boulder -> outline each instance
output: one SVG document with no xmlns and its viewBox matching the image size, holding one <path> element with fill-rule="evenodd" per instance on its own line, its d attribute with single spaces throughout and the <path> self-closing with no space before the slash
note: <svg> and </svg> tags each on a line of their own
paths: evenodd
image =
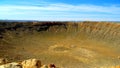
<svg viewBox="0 0 120 68">
<path fill-rule="evenodd" d="M 48 67 L 49 68 L 55 68 L 57 67 L 53 64 L 49 64 Z"/>
<path fill-rule="evenodd" d="M 41 66 L 41 61 L 37 59 L 29 59 L 24 61 L 20 64 L 22 64 L 22 68 L 40 68 Z"/>
</svg>

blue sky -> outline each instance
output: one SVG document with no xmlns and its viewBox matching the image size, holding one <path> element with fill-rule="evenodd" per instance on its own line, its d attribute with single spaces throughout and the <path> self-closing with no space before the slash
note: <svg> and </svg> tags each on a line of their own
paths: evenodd
<svg viewBox="0 0 120 68">
<path fill-rule="evenodd" d="M 120 0 L 0 0 L 0 19 L 5 20 L 32 20 L 49 21 L 85 21 L 87 20 L 92 21 L 120 21 Z"/>
</svg>

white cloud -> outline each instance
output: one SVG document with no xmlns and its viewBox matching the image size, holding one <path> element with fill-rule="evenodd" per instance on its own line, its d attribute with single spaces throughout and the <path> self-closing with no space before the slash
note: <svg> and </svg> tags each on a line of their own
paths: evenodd
<svg viewBox="0 0 120 68">
<path fill-rule="evenodd" d="M 90 5 L 77 5 L 63 4 L 47 4 L 49 5 L 37 6 L 28 6 L 14 5 L 1 5 L 0 7 L 2 10 L 3 11 L 14 10 L 12 11 L 17 10 L 21 10 L 25 11 L 29 10 L 34 11 L 43 11 L 41 10 L 46 11 L 44 10 L 51 11 L 69 11 L 73 12 L 71 11 L 84 12 L 101 12 L 108 13 L 119 14 L 120 10 L 120 7 L 114 6 L 104 6 Z"/>
<path fill-rule="evenodd" d="M 0 18 L 3 19 L 1 18 L 14 19 L 19 19 L 40 20 L 119 20 L 120 18 L 120 7 L 118 6 L 114 6 L 116 5 L 112 6 L 113 5 L 109 6 L 102 6 L 82 4 L 78 5 L 73 5 L 60 3 L 54 4 L 48 4 L 44 3 L 46 4 L 26 5 L 0 5 Z"/>
</svg>

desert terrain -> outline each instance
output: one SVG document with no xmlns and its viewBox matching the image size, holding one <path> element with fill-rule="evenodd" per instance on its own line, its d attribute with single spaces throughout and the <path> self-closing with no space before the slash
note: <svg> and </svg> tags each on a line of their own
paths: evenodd
<svg viewBox="0 0 120 68">
<path fill-rule="evenodd" d="M 39 59 L 45 64 L 53 63 L 57 66 L 63 68 L 109 68 L 113 67 L 118 66 L 120 65 L 120 26 L 119 22 L 92 22 L 88 21 L 80 22 L 48 22 L 38 22 L 34 21 L 24 22 L 11 22 L 1 21 L 0 24 L 0 57 L 4 57 L 7 58 L 12 61 L 21 61 L 26 59 L 35 58 Z"/>
</svg>

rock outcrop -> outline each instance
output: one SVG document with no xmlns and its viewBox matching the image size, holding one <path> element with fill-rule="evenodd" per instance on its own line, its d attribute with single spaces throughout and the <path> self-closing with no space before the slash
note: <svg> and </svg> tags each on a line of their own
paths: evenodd
<svg viewBox="0 0 120 68">
<path fill-rule="evenodd" d="M 42 65 L 40 60 L 38 59 L 31 59 L 25 60 L 21 62 L 13 62 L 7 63 L 6 59 L 7 61 L 7 59 L 2 58 L 1 60 L 0 58 L 1 62 L 0 60 L 1 63 L 0 68 L 55 68 L 57 67 L 53 64 L 46 65 Z"/>
<path fill-rule="evenodd" d="M 23 68 L 21 64 L 16 62 L 11 62 L 13 63 L 9 63 L 1 65 L 0 64 L 0 68 Z"/>
</svg>

